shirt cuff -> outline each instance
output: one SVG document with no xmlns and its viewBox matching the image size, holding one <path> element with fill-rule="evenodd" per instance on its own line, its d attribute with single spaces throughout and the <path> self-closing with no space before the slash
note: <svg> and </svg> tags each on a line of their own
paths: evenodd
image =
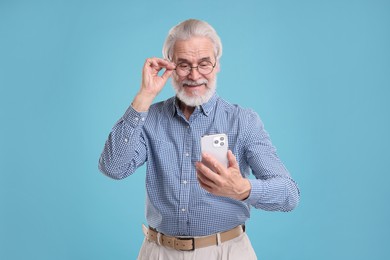
<svg viewBox="0 0 390 260">
<path fill-rule="evenodd" d="M 145 122 L 148 112 L 139 112 L 135 110 L 132 106 L 130 106 L 122 117 L 124 121 L 132 127 L 135 128 L 138 126 L 142 126 Z"/>
<path fill-rule="evenodd" d="M 244 201 L 250 204 L 250 205 L 254 205 L 258 204 L 259 200 L 262 198 L 263 188 L 261 181 L 260 181 L 257 179 L 248 179 L 251 185 L 251 189 L 249 197 Z"/>
</svg>

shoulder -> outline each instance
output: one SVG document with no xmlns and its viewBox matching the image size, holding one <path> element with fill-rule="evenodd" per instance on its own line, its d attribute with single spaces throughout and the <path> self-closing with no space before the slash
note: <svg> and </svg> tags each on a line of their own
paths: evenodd
<svg viewBox="0 0 390 260">
<path fill-rule="evenodd" d="M 252 120 L 260 120 L 260 118 L 257 112 L 250 108 L 246 108 L 240 105 L 231 103 L 222 98 L 219 98 L 217 102 L 217 106 L 220 110 L 225 112 L 226 114 L 239 120 L 251 121 Z"/>
<path fill-rule="evenodd" d="M 217 108 L 219 111 L 219 118 L 225 122 L 229 125 L 231 129 L 236 129 L 237 133 L 242 137 L 240 138 L 246 139 L 251 136 L 256 135 L 264 135 L 265 133 L 264 125 L 260 117 L 257 112 L 250 108 L 246 108 L 241 106 L 237 104 L 233 104 L 219 97 Z"/>
<path fill-rule="evenodd" d="M 166 112 L 173 111 L 174 107 L 174 102 L 175 98 L 173 97 L 170 98 L 162 101 L 160 101 L 155 103 L 151 105 L 149 109 L 149 113 L 155 114 L 156 113 Z"/>
</svg>

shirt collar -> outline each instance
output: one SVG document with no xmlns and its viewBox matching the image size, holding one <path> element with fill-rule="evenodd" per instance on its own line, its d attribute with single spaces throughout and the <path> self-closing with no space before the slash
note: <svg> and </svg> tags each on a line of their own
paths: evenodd
<svg viewBox="0 0 390 260">
<path fill-rule="evenodd" d="M 212 97 L 205 103 L 199 106 L 200 111 L 206 116 L 208 116 L 215 106 L 216 103 L 219 97 L 217 93 L 214 93 Z M 173 115 L 177 114 L 180 109 L 179 106 L 179 101 L 177 97 L 174 97 L 173 104 Z"/>
</svg>

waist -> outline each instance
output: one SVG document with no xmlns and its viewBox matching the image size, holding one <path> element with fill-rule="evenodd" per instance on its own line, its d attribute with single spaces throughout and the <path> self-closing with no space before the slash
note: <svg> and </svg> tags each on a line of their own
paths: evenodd
<svg viewBox="0 0 390 260">
<path fill-rule="evenodd" d="M 181 237 L 169 236 L 159 232 L 153 228 L 149 227 L 149 228 L 143 225 L 143 230 L 145 237 L 148 241 L 156 243 L 160 245 L 182 251 L 192 251 L 196 249 L 205 247 L 218 245 L 225 242 L 233 239 L 240 236 L 241 234 L 245 232 L 245 225 L 240 225 L 232 229 L 214 234 L 206 236 L 196 237 Z"/>
<path fill-rule="evenodd" d="M 250 216 L 250 206 L 245 202 L 237 201 L 227 198 L 214 196 L 210 194 L 206 194 L 197 191 L 198 187 L 191 188 L 192 192 L 186 196 L 183 196 L 183 201 L 171 200 L 164 194 L 158 194 L 161 196 L 157 196 L 150 194 L 147 195 L 146 206 L 146 218 L 149 225 L 154 228 L 165 234 L 173 236 L 203 236 L 215 233 L 238 226 L 246 222 Z"/>
</svg>

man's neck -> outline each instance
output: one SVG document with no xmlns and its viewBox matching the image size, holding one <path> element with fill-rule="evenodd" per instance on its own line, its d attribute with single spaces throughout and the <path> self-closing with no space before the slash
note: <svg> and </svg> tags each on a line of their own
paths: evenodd
<svg viewBox="0 0 390 260">
<path fill-rule="evenodd" d="M 191 115 L 195 109 L 196 108 L 192 106 L 188 106 L 181 101 L 178 102 L 180 102 L 179 105 L 180 108 L 187 120 L 189 120 L 189 119 Z"/>
</svg>

